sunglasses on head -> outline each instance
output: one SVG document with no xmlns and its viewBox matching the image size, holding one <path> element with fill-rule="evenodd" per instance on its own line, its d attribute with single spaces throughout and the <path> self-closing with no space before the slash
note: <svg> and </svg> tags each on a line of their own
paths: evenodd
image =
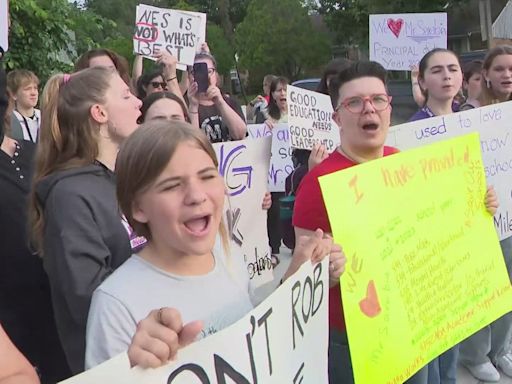
<svg viewBox="0 0 512 384">
<path fill-rule="evenodd" d="M 150 85 L 154 88 L 158 88 L 159 87 L 163 89 L 167 88 L 166 87 L 166 83 L 164 82 L 152 81 L 151 83 L 150 81 Z"/>
</svg>

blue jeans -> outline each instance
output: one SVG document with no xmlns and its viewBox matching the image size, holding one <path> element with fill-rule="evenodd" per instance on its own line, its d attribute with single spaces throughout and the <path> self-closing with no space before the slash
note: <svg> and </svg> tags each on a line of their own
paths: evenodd
<svg viewBox="0 0 512 384">
<path fill-rule="evenodd" d="M 511 347 L 512 333 L 512 312 L 509 312 L 489 325 L 483 328 L 462 342 L 461 347 L 461 362 L 465 365 L 478 365 L 490 362 L 495 363 L 496 359 L 509 352 Z M 512 282 L 512 236 L 502 241 L 500 243 L 509 275 Z"/>
<path fill-rule="evenodd" d="M 414 375 L 406 381 L 405 380 L 404 384 L 429 384 L 428 381 L 428 366 L 425 366 L 421 369 Z"/>
<path fill-rule="evenodd" d="M 431 361 L 428 365 L 428 384 L 455 384 L 457 376 L 457 367 L 459 352 L 459 345 L 456 345 L 438 357 Z"/>
</svg>

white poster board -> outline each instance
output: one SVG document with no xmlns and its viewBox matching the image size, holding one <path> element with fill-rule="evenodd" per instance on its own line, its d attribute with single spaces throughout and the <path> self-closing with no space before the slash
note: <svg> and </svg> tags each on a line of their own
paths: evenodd
<svg viewBox="0 0 512 384">
<path fill-rule="evenodd" d="M 384 14 L 370 15 L 369 22 L 369 52 L 370 60 L 379 62 L 388 70 L 410 70 L 412 65 L 417 65 L 421 59 L 426 53 L 435 48 L 447 48 L 447 13 L 411 13 L 409 14 Z"/>
<path fill-rule="evenodd" d="M 182 13 L 187 14 L 191 16 L 195 16 L 200 17 L 200 26 L 197 37 L 198 42 L 197 43 L 196 48 L 196 52 L 199 52 L 201 50 L 201 46 L 204 42 L 208 41 L 206 39 L 207 15 L 204 13 L 189 11 L 181 11 Z M 177 63 L 177 68 L 183 71 L 187 69 L 186 65 L 181 64 Z"/>
<path fill-rule="evenodd" d="M 339 144 L 340 140 L 339 128 L 332 118 L 333 110 L 330 97 L 327 95 L 288 85 L 287 90 L 288 118 L 288 122 L 290 133 L 290 142 L 292 147 L 302 149 L 311 150 L 316 143 L 324 144 L 328 153 L 332 153 Z"/>
<path fill-rule="evenodd" d="M 292 159 L 292 150 L 290 143 L 288 124 L 277 124 L 271 129 L 265 124 L 248 124 L 247 128 L 250 139 L 268 136 L 272 136 L 272 141 L 270 165 L 268 173 L 268 190 L 271 192 L 285 192 L 285 180 L 288 175 L 292 173 L 294 169 Z"/>
<path fill-rule="evenodd" d="M 8 13 L 9 13 L 8 0 L 0 0 L 0 47 L 6 52 L 8 49 L 8 18 L 9 20 Z"/>
<path fill-rule="evenodd" d="M 134 52 L 149 58 L 153 56 L 159 51 L 165 51 L 177 58 L 178 64 L 185 65 L 192 65 L 197 50 L 201 25 L 202 22 L 201 17 L 181 11 L 159 8 L 141 4 L 137 6 L 136 12 L 135 29 L 133 38 Z"/>
<path fill-rule="evenodd" d="M 253 383 L 277 384 L 288 383 L 328 383 L 328 257 L 323 262 L 315 265 L 306 261 L 299 271 L 288 279 L 271 295 L 262 303 L 233 325 L 219 332 L 190 345 L 179 352 L 176 360 L 161 368 L 144 370 L 137 368 L 130 369 L 126 353 L 115 358 L 91 370 L 60 383 L 63 384 L 96 384 L 100 383 L 123 384 Z"/>
<path fill-rule="evenodd" d="M 219 171 L 225 180 L 227 195 L 224 211 L 225 223 L 231 231 L 231 255 L 243 255 L 252 288 L 256 288 L 273 280 L 273 271 L 267 233 L 267 211 L 263 210 L 261 205 L 267 188 L 267 175 L 269 167 L 271 147 L 271 136 L 254 140 L 233 141 L 213 144 L 219 164 Z"/>
<path fill-rule="evenodd" d="M 421 146 L 476 131 L 480 133 L 482 156 L 488 185 L 493 185 L 496 190 L 499 201 L 499 207 L 494 217 L 494 224 L 501 240 L 512 236 L 512 102 L 506 102 L 461 112 L 444 116 L 440 116 L 395 126 L 390 128 L 386 144 L 404 150 Z"/>
</svg>

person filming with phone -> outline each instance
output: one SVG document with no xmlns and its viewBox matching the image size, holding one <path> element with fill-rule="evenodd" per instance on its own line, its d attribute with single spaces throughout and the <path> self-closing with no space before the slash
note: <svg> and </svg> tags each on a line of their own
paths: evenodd
<svg viewBox="0 0 512 384">
<path fill-rule="evenodd" d="M 189 79 L 190 85 L 187 93 L 190 117 L 192 125 L 199 127 L 206 135 L 211 143 L 245 139 L 247 130 L 244 116 L 241 107 L 234 99 L 222 94 L 218 86 L 218 74 L 216 68 L 216 60 L 212 55 L 206 52 L 202 52 L 195 55 L 194 65 L 189 70 Z"/>
</svg>

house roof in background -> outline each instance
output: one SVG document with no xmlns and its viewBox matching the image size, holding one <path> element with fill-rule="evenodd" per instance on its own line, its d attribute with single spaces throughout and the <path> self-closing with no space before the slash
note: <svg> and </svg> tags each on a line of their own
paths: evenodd
<svg viewBox="0 0 512 384">
<path fill-rule="evenodd" d="M 512 1 L 510 0 L 505 7 L 496 19 L 493 24 L 493 34 L 494 38 L 508 39 L 512 39 L 512 22 L 511 24 L 512 16 Z"/>
</svg>

